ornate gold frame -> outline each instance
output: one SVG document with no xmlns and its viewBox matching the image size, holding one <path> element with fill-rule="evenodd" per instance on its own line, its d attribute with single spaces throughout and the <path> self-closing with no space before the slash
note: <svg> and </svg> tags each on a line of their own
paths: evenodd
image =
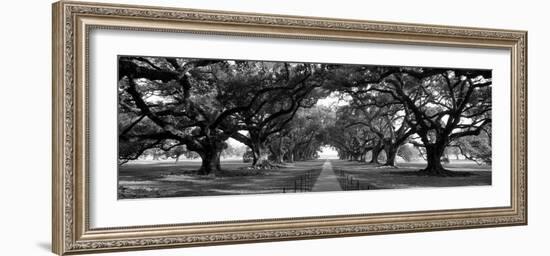
<svg viewBox="0 0 550 256">
<path fill-rule="evenodd" d="M 53 251 L 58 254 L 206 245 L 345 236 L 487 227 L 511 225 L 525 225 L 527 221 L 527 31 L 518 31 L 396 23 L 243 13 L 153 7 L 118 5 L 61 1 L 53 4 L 53 214 Z M 206 224 L 179 224 L 138 227 L 121 227 L 105 229 L 90 229 L 88 222 L 88 204 L 87 181 L 88 168 L 87 147 L 88 112 L 87 99 L 87 60 L 88 32 L 95 28 L 202 33 L 329 40 L 360 41 L 388 43 L 507 49 L 511 51 L 511 160 L 511 206 L 505 207 L 370 214 L 221 222 Z"/>
</svg>

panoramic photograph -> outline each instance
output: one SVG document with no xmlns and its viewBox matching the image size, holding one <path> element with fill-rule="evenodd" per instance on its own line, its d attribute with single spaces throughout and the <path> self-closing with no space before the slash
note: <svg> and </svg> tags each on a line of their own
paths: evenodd
<svg viewBox="0 0 550 256">
<path fill-rule="evenodd" d="M 492 71 L 484 69 L 295 62 L 143 56 L 118 56 L 118 199 L 318 192 L 475 186 L 490 186 L 492 182 L 491 112 L 492 108 Z"/>
</svg>

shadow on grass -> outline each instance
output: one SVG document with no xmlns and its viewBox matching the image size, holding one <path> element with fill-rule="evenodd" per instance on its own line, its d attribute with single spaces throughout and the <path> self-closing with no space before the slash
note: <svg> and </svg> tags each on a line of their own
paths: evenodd
<svg viewBox="0 0 550 256">
<path fill-rule="evenodd" d="M 332 163 L 334 170 L 345 171 L 346 175 L 352 176 L 354 181 L 359 181 L 359 184 L 368 184 L 376 189 L 398 189 L 428 187 L 447 187 L 470 186 L 483 186 L 492 184 L 491 166 L 479 166 L 472 162 L 461 162 L 444 165 L 445 168 L 456 174 L 451 177 L 447 176 L 436 176 L 428 175 L 419 171 L 426 167 L 426 163 L 398 163 L 396 168 L 383 167 L 379 165 L 341 160 L 334 160 Z"/>
<path fill-rule="evenodd" d="M 424 176 L 445 177 L 467 177 L 479 175 L 473 172 L 467 171 L 455 171 L 445 170 L 444 172 L 437 174 L 433 174 L 426 172 L 422 169 L 421 170 L 413 171 L 403 171 L 393 172 L 392 174 L 396 175 L 411 176 Z"/>
<path fill-rule="evenodd" d="M 321 172 L 323 161 L 304 161 L 293 165 L 283 166 L 279 168 L 262 170 L 246 168 L 249 164 L 239 162 L 222 162 L 223 171 L 213 175 L 198 175 L 196 169 L 197 163 L 184 163 L 168 165 L 145 165 L 131 164 L 119 169 L 118 199 L 139 198 L 152 198 L 198 196 L 238 195 L 245 194 L 258 194 L 304 192 L 309 192 Z"/>
<path fill-rule="evenodd" d="M 337 179 L 339 183 L 342 190 L 346 191 L 359 190 L 371 190 L 386 189 L 384 188 L 370 183 L 365 179 L 359 178 L 356 176 L 344 170 L 338 169 L 334 170 L 337 175 Z"/>
</svg>

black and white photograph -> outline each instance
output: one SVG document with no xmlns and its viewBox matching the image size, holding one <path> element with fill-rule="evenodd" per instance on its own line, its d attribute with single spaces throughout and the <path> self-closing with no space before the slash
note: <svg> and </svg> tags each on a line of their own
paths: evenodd
<svg viewBox="0 0 550 256">
<path fill-rule="evenodd" d="M 118 56 L 118 199 L 256 194 L 472 186 L 491 186 L 491 106 L 492 71 L 481 69 L 289 62 L 252 60 L 207 59 L 176 57 Z"/>
</svg>

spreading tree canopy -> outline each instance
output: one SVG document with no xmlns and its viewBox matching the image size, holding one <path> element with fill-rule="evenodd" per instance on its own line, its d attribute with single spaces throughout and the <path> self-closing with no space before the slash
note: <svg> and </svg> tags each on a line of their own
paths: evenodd
<svg viewBox="0 0 550 256">
<path fill-rule="evenodd" d="M 443 167 L 441 160 L 447 147 L 455 148 L 467 158 L 478 162 L 490 163 L 491 145 L 492 74 L 491 70 L 327 64 L 153 57 L 123 56 L 119 58 L 118 88 L 119 136 L 119 164 L 136 159 L 148 152 L 163 152 L 167 156 L 177 159 L 182 155 L 197 154 L 202 160 L 200 175 L 221 172 L 220 157 L 230 137 L 248 146 L 252 154 L 252 165 L 256 168 L 271 167 L 271 162 L 295 161 L 316 158 L 321 148 L 327 146 L 335 148 L 343 159 L 366 161 L 367 152 L 371 152 L 371 162 L 377 163 L 379 152 L 384 151 L 386 155 L 385 165 L 394 166 L 400 148 L 407 144 L 423 148 L 428 165 L 420 172 L 427 175 L 456 175 Z M 321 104 L 319 99 L 340 98 L 341 104 L 329 106 Z"/>
</svg>

